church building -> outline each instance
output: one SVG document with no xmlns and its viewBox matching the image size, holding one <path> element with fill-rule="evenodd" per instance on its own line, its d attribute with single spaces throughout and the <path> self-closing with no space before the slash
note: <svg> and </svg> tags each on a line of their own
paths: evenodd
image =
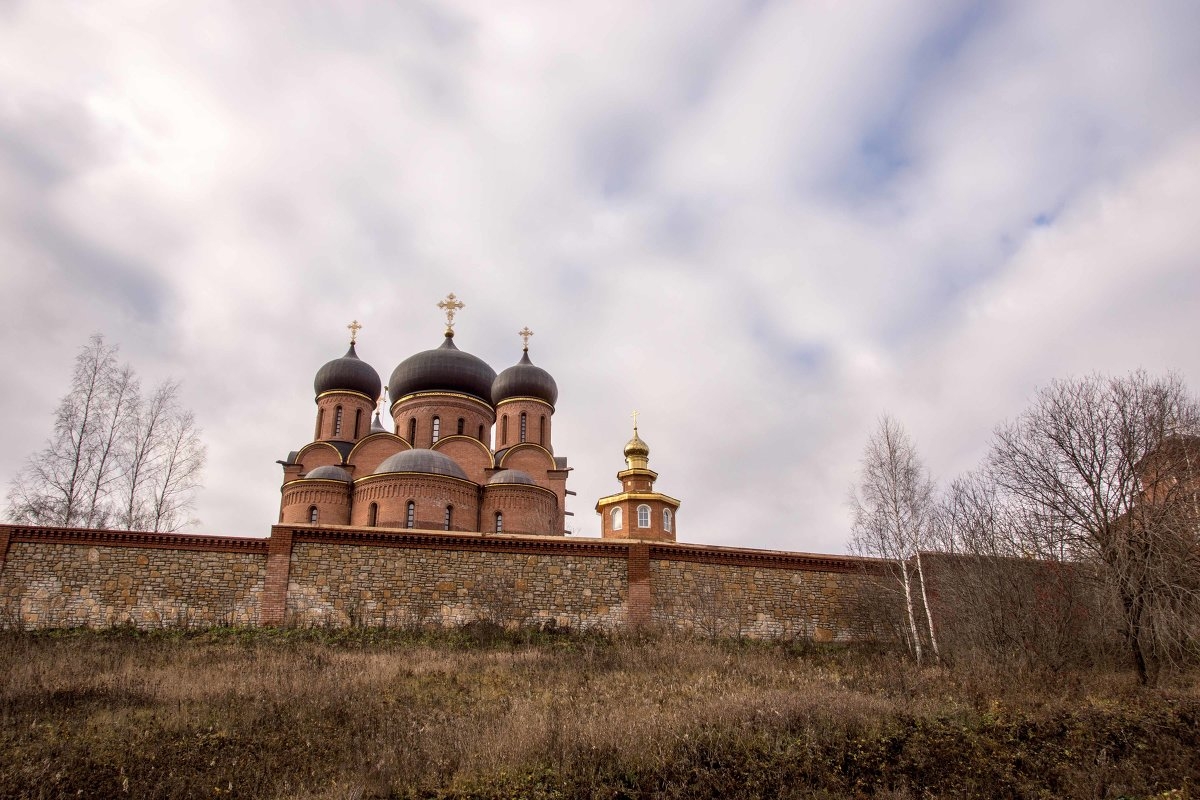
<svg viewBox="0 0 1200 800">
<path fill-rule="evenodd" d="M 487 363 L 455 345 L 454 316 L 465 305 L 452 293 L 437 305 L 447 314 L 441 346 L 410 356 L 394 367 L 384 396 L 380 375 L 356 353 L 358 322 L 350 323 L 351 339 L 347 354 L 322 365 L 314 380 L 316 415 L 313 441 L 290 453 L 285 462 L 279 523 L 547 536 L 564 536 L 569 468 L 565 457 L 555 455 L 552 423 L 558 396 L 557 383 L 547 371 L 533 364 L 529 355 L 530 329 L 522 329 L 523 349 L 519 361 L 497 374 Z M 680 502 L 652 491 L 656 474 L 648 468 L 649 447 L 638 437 L 635 416 L 634 437 L 625 448 L 627 468 L 617 474 L 624 491 L 598 501 L 604 537 L 675 541 L 674 517 Z M 385 396 L 390 399 L 388 425 L 380 419 Z"/>
</svg>

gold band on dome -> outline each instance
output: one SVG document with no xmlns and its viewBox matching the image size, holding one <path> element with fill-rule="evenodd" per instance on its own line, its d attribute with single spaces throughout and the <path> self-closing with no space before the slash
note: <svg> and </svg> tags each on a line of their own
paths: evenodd
<svg viewBox="0 0 1200 800">
<path fill-rule="evenodd" d="M 356 487 L 360 484 L 364 484 L 373 480 L 390 478 L 415 476 L 419 477 L 444 479 L 461 483 L 476 488 L 481 485 L 468 479 L 460 478 L 456 476 L 447 475 L 436 473 L 409 471 L 399 472 L 375 473 L 355 479 L 353 482 Z"/>
<path fill-rule="evenodd" d="M 552 412 L 555 408 L 554 405 L 541 398 L 529 396 L 513 396 L 515 397 L 506 398 L 495 404 L 495 407 L 498 408 L 503 405 L 519 401 L 524 401 L 533 402 L 548 407 Z"/>
<path fill-rule="evenodd" d="M 374 406 L 376 401 L 366 394 L 354 390 L 344 389 L 335 389 L 323 392 L 317 395 L 315 399 L 319 400 L 325 397 L 337 394 L 346 395 L 351 395 L 358 398 L 363 398 Z"/>
<path fill-rule="evenodd" d="M 681 505 L 681 501 L 666 495 L 655 492 L 624 492 L 619 494 L 602 497 L 597 502 L 597 507 L 627 500 L 656 500 L 672 506 L 677 507 Z"/>
<path fill-rule="evenodd" d="M 468 401 L 474 403 L 483 407 L 494 414 L 493 407 L 488 403 L 475 396 L 464 393 L 451 391 L 423 391 L 410 393 L 402 396 L 392 402 L 389 408 L 389 413 L 396 408 L 398 404 L 414 399 L 432 397 L 451 397 Z"/>
</svg>

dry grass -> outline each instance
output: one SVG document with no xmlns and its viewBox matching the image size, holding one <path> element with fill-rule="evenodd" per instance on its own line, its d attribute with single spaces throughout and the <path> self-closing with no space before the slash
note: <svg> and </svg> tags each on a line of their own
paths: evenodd
<svg viewBox="0 0 1200 800">
<path fill-rule="evenodd" d="M 71 632 L 0 635 L 0 797 L 758 797 L 943 796 L 1146 797 L 1176 789 L 1183 798 L 1200 784 L 1200 689 L 1190 675 L 1159 691 L 1139 689 L 1128 674 L 1017 675 L 989 669 L 919 670 L 889 653 L 681 639 L 514 635 L 410 634 L 381 631 L 225 631 L 199 633 Z"/>
</svg>

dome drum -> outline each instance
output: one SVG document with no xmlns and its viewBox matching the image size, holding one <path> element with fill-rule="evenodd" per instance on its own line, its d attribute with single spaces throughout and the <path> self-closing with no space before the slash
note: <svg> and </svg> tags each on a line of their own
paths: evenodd
<svg viewBox="0 0 1200 800">
<path fill-rule="evenodd" d="M 478 531 L 479 488 L 475 485 L 446 475 L 411 473 L 388 473 L 370 476 L 356 482 L 352 524 L 361 527 L 454 531 Z M 410 518 L 408 503 L 412 503 L 412 513 Z"/>
<path fill-rule="evenodd" d="M 475 398 L 456 394 L 423 393 L 403 398 L 391 406 L 396 433 L 410 443 L 413 447 L 430 448 L 435 442 L 434 435 L 436 427 L 437 440 L 453 435 L 459 435 L 459 420 L 462 420 L 461 435 L 472 437 L 489 446 L 495 417 L 490 406 Z"/>
</svg>

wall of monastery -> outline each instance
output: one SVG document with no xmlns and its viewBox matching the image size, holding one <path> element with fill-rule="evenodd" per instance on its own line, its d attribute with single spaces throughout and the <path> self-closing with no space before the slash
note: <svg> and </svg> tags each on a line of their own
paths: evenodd
<svg viewBox="0 0 1200 800">
<path fill-rule="evenodd" d="M 20 622 L 29 627 L 92 626 L 96 627 L 127 624 L 149 627 L 232 624 L 251 625 L 259 621 L 266 566 L 266 541 L 245 540 L 89 531 L 56 531 L 42 537 L 20 536 L 11 537 L 0 575 L 0 611 L 6 623 Z"/>
<path fill-rule="evenodd" d="M 506 625 L 549 624 L 581 629 L 647 625 L 717 636 L 808 637 L 824 642 L 869 638 L 871 630 L 860 587 L 873 563 L 853 558 L 653 542 L 282 524 L 273 528 L 270 540 L 146 533 L 0 526 L 0 624 L 22 624 L 31 627 L 132 624 L 142 627 L 219 624 L 378 625 L 458 625 L 480 620 Z"/>
</svg>

